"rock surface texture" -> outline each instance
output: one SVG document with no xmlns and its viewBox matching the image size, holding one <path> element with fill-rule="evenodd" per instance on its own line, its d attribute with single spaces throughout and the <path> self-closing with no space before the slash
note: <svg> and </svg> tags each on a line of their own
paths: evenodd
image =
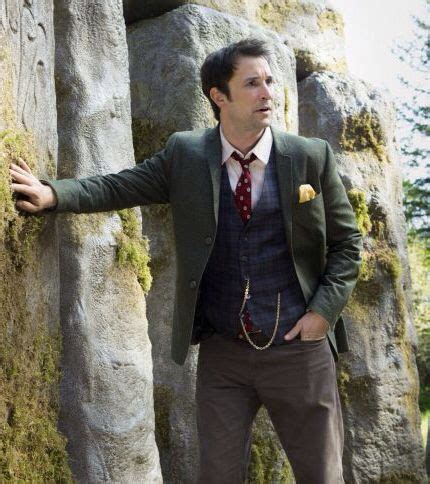
<svg viewBox="0 0 430 484">
<path fill-rule="evenodd" d="M 424 455 L 421 443 L 418 398 L 419 383 L 415 360 L 416 340 L 410 305 L 410 277 L 408 266 L 402 200 L 401 175 L 394 137 L 395 115 L 392 102 L 382 93 L 360 80 L 348 75 L 329 73 L 314 73 L 299 84 L 299 118 L 300 134 L 327 139 L 335 151 L 338 169 L 357 217 L 358 225 L 364 236 L 363 262 L 357 285 L 344 313 L 348 331 L 351 351 L 341 355 L 338 365 L 338 381 L 342 400 L 345 432 L 344 473 L 346 482 L 425 482 Z"/>
<path fill-rule="evenodd" d="M 284 130 L 288 126 L 291 131 L 297 130 L 297 96 L 295 76 L 295 65 L 293 53 L 284 45 L 277 34 L 241 19 L 202 6 L 191 5 L 178 8 L 159 17 L 139 22 L 128 28 L 133 135 L 136 159 L 140 160 L 150 156 L 163 147 L 165 141 L 172 132 L 212 126 L 214 122 L 211 108 L 201 90 L 199 69 L 206 56 L 212 51 L 251 35 L 257 35 L 266 40 L 274 51 L 272 70 L 279 81 L 277 86 L 276 123 Z M 148 308 L 149 334 L 153 344 L 155 409 L 156 417 L 156 432 L 165 482 L 195 482 L 198 458 L 194 400 L 197 348 L 192 349 L 184 366 L 180 368 L 172 362 L 170 356 L 171 328 L 173 309 L 173 295 L 175 275 L 174 244 L 168 207 L 143 208 L 143 232 L 150 240 L 152 262 L 151 267 L 154 283 L 147 300 Z M 274 464 L 281 468 L 284 458 L 276 441 L 273 448 L 279 450 L 273 459 Z"/>
<path fill-rule="evenodd" d="M 324 0 L 249 0 L 245 2 L 238 0 L 170 0 L 159 2 L 152 0 L 142 2 L 138 0 L 124 0 L 124 15 L 127 24 L 131 24 L 140 20 L 159 16 L 182 5 L 195 4 L 211 8 L 218 11 L 242 18 L 277 32 L 282 36 L 284 42 L 293 49 L 297 60 L 297 78 L 301 80 L 316 71 L 346 72 L 347 68 L 345 55 L 344 26 L 342 17 L 330 3 Z"/>
<path fill-rule="evenodd" d="M 61 427 L 69 440 L 68 449 L 73 472 L 78 482 L 162 482 L 158 454 L 154 436 L 154 422 L 151 347 L 148 337 L 144 295 L 131 263 L 120 264 L 118 258 L 121 249 L 127 253 L 127 244 L 132 244 L 140 221 L 139 211 L 130 210 L 117 213 L 70 215 L 60 218 L 61 315 L 64 339 L 63 378 L 61 390 Z M 55 10 L 56 54 L 56 83 L 58 102 L 59 166 L 60 177 L 80 177 L 119 171 L 134 164 L 131 128 L 127 47 L 121 1 L 58 1 Z"/>
</svg>

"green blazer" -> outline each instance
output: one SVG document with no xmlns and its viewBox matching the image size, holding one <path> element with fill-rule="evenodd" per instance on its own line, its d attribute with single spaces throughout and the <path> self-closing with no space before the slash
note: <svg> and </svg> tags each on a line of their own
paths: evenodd
<svg viewBox="0 0 430 484">
<path fill-rule="evenodd" d="M 114 210 L 155 203 L 159 204 L 170 203 L 172 208 L 177 261 L 177 272 L 172 335 L 172 359 L 179 364 L 184 364 L 190 343 L 200 282 L 214 243 L 217 229 L 221 168 L 221 144 L 218 126 L 214 128 L 180 132 L 171 135 L 162 151 L 130 168 L 117 173 L 80 179 L 65 179 L 48 182 L 55 191 L 58 199 L 57 212 L 85 213 Z M 336 362 L 339 353 L 349 350 L 347 335 L 341 313 L 355 285 L 361 260 L 362 239 L 355 220 L 355 216 L 337 171 L 333 153 L 327 141 L 316 138 L 307 138 L 285 133 L 272 127 L 276 159 L 276 167 L 287 243 L 308 308 L 312 309 L 327 319 L 330 325 L 328 336 L 331 348 Z M 299 204 L 299 187 L 303 184 L 310 184 L 318 194 L 312 200 Z"/>
</svg>

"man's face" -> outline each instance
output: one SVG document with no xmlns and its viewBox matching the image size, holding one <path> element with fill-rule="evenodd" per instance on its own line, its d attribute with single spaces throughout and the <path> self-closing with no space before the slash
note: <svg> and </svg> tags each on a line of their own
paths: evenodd
<svg viewBox="0 0 430 484">
<path fill-rule="evenodd" d="M 245 131 L 255 131 L 260 130 L 270 125 L 272 119 L 274 90 L 271 69 L 266 59 L 262 57 L 240 57 L 237 62 L 235 71 L 228 84 L 230 90 L 230 94 L 229 98 L 215 88 L 217 99 L 221 102 L 217 103 L 221 110 L 221 121 L 228 123 L 234 128 Z"/>
</svg>

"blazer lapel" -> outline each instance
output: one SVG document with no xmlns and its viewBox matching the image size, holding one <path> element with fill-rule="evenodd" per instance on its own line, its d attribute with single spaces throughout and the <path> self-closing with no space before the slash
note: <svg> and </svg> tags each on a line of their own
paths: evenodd
<svg viewBox="0 0 430 484">
<path fill-rule="evenodd" d="M 205 149 L 205 153 L 209 167 L 212 185 L 212 194 L 214 215 L 216 224 L 218 224 L 219 200 L 220 195 L 221 163 L 222 154 L 221 141 L 219 131 L 219 124 L 209 132 L 206 139 Z"/>
<path fill-rule="evenodd" d="M 293 173 L 293 161 L 291 155 L 287 153 L 286 133 L 284 133 L 272 127 L 273 140 L 275 149 L 276 170 L 281 202 L 281 206 L 286 233 L 287 245 L 289 251 L 292 256 L 292 216 L 294 192 Z"/>
</svg>

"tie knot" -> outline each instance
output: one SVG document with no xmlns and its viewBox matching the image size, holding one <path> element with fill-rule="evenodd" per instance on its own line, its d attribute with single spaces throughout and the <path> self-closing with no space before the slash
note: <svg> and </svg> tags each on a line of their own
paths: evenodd
<svg viewBox="0 0 430 484">
<path fill-rule="evenodd" d="M 242 168 L 247 169 L 250 167 L 248 165 L 258 158 L 257 157 L 254 153 L 253 154 L 252 152 L 250 157 L 246 159 L 241 156 L 238 152 L 234 151 L 231 156 L 231 157 L 237 161 L 239 161 L 242 167 Z"/>
</svg>

